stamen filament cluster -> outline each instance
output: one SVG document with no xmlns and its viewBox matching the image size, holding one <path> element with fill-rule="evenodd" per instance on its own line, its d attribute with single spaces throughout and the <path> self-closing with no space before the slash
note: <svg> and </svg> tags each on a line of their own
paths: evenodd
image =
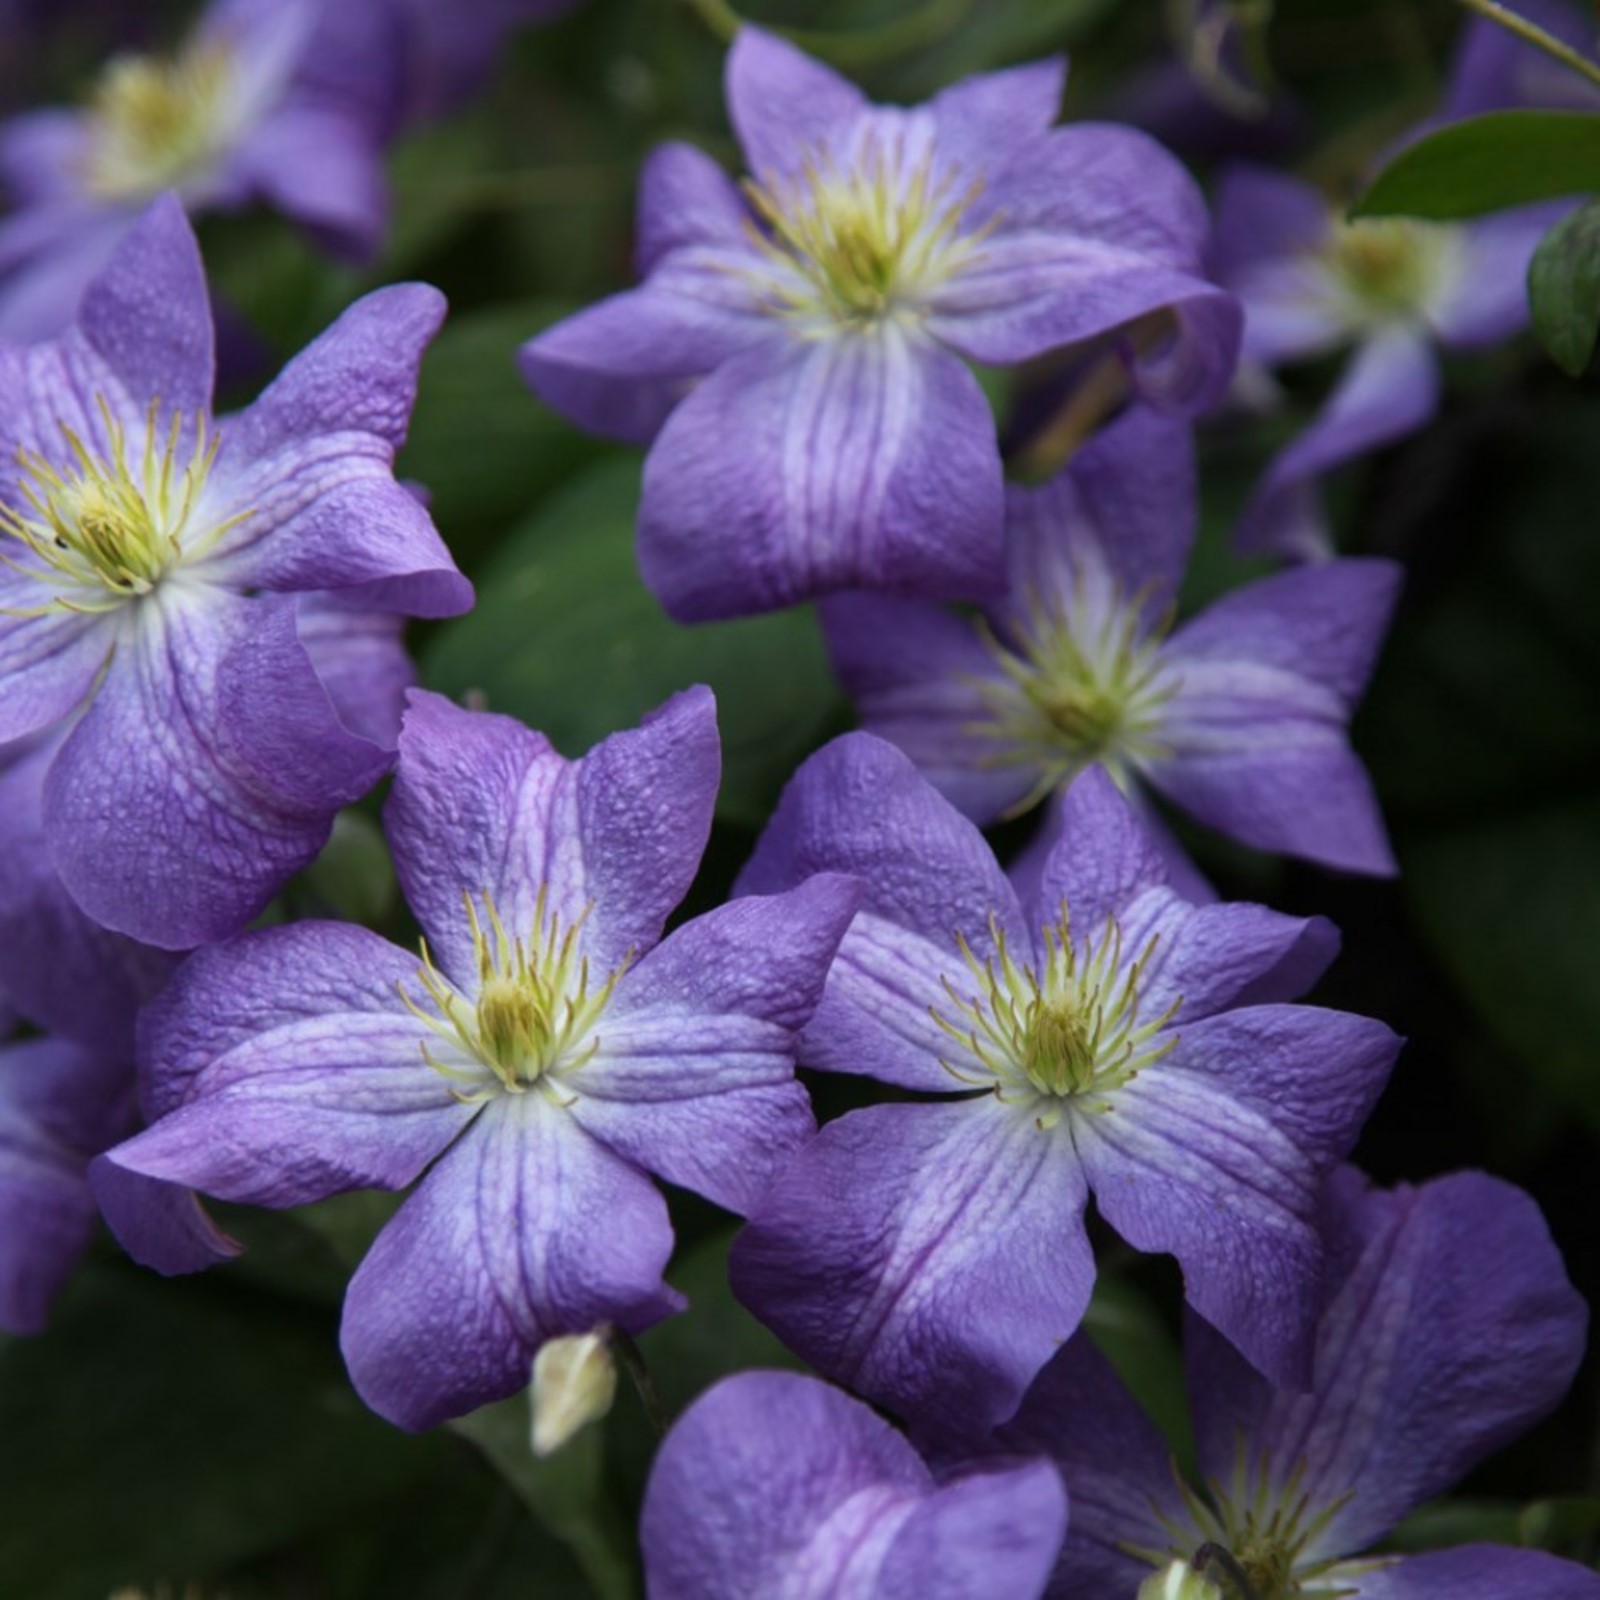
<svg viewBox="0 0 1600 1600">
<path fill-rule="evenodd" d="M 1058 922 L 1043 929 L 1045 952 L 1041 973 L 1012 956 L 1006 932 L 993 917 L 989 924 L 995 954 L 981 960 L 961 933 L 955 939 L 977 993 L 971 998 L 946 977 L 943 981 L 952 1014 L 930 1008 L 934 1020 L 981 1068 L 942 1063 L 962 1083 L 992 1088 L 1000 1098 L 1045 1103 L 1039 1113 L 1040 1127 L 1054 1126 L 1066 1100 L 1076 1100 L 1087 1109 L 1106 1109 L 1103 1096 L 1167 1054 L 1178 1040 L 1166 1030 L 1183 1002 L 1177 998 L 1159 1015 L 1144 1021 L 1140 1016 L 1139 987 L 1159 944 L 1154 935 L 1136 959 L 1126 960 L 1121 925 L 1111 918 L 1081 947 L 1073 942 L 1068 909 L 1063 903 Z"/>
<path fill-rule="evenodd" d="M 91 131 L 83 176 L 88 191 L 98 198 L 115 201 L 150 197 L 181 182 L 206 160 L 219 143 L 233 76 L 229 54 L 215 42 L 197 45 L 168 58 L 138 55 L 117 57 L 106 68 L 90 99 Z"/>
<path fill-rule="evenodd" d="M 526 940 L 509 934 L 491 895 L 483 893 L 481 915 L 470 894 L 464 897 L 476 965 L 476 998 L 465 996 L 438 970 L 424 940 L 417 980 L 435 1009 L 431 1012 L 416 1003 L 401 984 L 399 993 L 410 1011 L 453 1050 L 463 1049 L 494 1077 L 494 1083 L 485 1087 L 481 1074 L 449 1063 L 423 1043 L 423 1058 L 441 1076 L 476 1087 L 453 1091 L 466 1102 L 484 1101 L 501 1092 L 522 1093 L 535 1086 L 556 1095 L 554 1080 L 581 1069 L 595 1054 L 600 1040 L 591 1033 L 628 964 L 626 960 L 599 985 L 592 985 L 589 960 L 578 945 L 589 907 L 567 928 L 549 908 L 546 888 L 541 887 L 535 904 L 531 933 Z"/>
<path fill-rule="evenodd" d="M 158 400 L 148 407 L 142 452 L 131 461 L 126 430 L 102 395 L 97 401 L 108 444 L 107 454 L 98 454 L 71 426 L 60 424 L 69 459 L 60 467 L 33 450 L 19 449 L 20 493 L 26 509 L 0 504 L 0 533 L 18 540 L 40 565 L 24 565 L 0 549 L 0 561 L 20 572 L 55 583 L 63 592 L 26 614 L 41 615 L 56 609 L 89 614 L 105 613 L 152 592 L 174 566 L 203 552 L 184 537 L 221 442 L 204 415 L 197 416 L 189 460 L 179 467 L 185 420 L 175 412 L 163 431 Z M 208 530 L 203 544 L 208 548 L 250 513 L 242 511 Z"/>
</svg>

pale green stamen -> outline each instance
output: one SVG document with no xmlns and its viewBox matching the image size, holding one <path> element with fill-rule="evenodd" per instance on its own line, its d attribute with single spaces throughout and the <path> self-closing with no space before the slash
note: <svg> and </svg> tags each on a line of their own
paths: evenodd
<svg viewBox="0 0 1600 1600">
<path fill-rule="evenodd" d="M 1091 765 L 1102 764 L 1119 782 L 1162 755 L 1163 708 L 1177 684 L 1162 668 L 1159 645 L 1166 628 L 1144 629 L 1140 601 L 1117 598 L 1092 617 L 1081 600 L 1054 609 L 1035 596 L 1029 598 L 1027 616 L 1003 643 L 985 626 L 984 638 L 1006 681 L 978 680 L 974 685 L 988 715 L 971 729 L 996 747 L 984 760 L 989 767 L 1022 766 L 1038 770 L 1038 781 L 1010 814 L 1022 814 Z"/>
<path fill-rule="evenodd" d="M 180 183 L 215 152 L 225 120 L 229 95 L 234 92 L 232 65 L 227 52 L 214 43 L 193 46 L 172 57 L 131 56 L 117 58 L 107 66 L 90 99 L 89 137 L 83 181 L 91 194 L 108 201 L 150 197 Z"/>
<path fill-rule="evenodd" d="M 1421 315 L 1436 293 L 1449 266 L 1454 229 L 1406 218 L 1370 218 L 1351 221 L 1336 219 L 1326 255 L 1340 289 L 1360 315 L 1368 320 Z"/>
<path fill-rule="evenodd" d="M 1139 988 L 1159 943 L 1153 936 L 1136 960 L 1126 962 L 1121 925 L 1112 918 L 1081 948 L 1073 942 L 1067 909 L 1063 905 L 1058 922 L 1043 929 L 1045 952 L 1041 972 L 1015 959 L 997 918 L 989 923 L 995 954 L 981 961 L 962 934 L 955 938 L 976 992 L 969 995 L 947 978 L 943 983 L 952 1011 L 930 1008 L 935 1022 L 966 1051 L 967 1061 L 942 1063 L 963 1084 L 990 1087 L 1002 1099 L 1037 1104 L 1040 1127 L 1053 1127 L 1068 1099 L 1092 1110 L 1106 1110 L 1105 1096 L 1166 1055 L 1178 1041 L 1167 1029 L 1182 1003 L 1176 999 L 1157 1017 L 1140 1016 Z"/>
<path fill-rule="evenodd" d="M 250 514 L 242 511 L 207 529 L 197 541 L 189 524 L 221 442 L 202 415 L 196 419 L 188 459 L 180 467 L 184 422 L 176 413 L 163 431 L 159 403 L 152 401 L 146 416 L 143 449 L 133 456 L 123 426 L 102 397 L 97 403 L 108 445 L 101 454 L 68 426 L 60 425 L 69 460 L 60 468 L 32 450 L 19 450 L 21 509 L 0 504 L 0 535 L 17 540 L 35 560 L 27 565 L 7 554 L 0 542 L 0 562 L 55 586 L 56 597 L 25 614 L 40 615 L 56 609 L 85 613 L 105 613 L 151 593 L 180 562 L 197 557 Z"/>
<path fill-rule="evenodd" d="M 978 184 L 963 185 L 951 173 L 936 179 L 927 160 L 906 175 L 897 150 L 881 145 L 846 167 L 826 153 L 808 160 L 796 179 L 744 183 L 747 196 L 763 227 L 754 230 L 757 242 L 777 271 L 758 273 L 758 286 L 776 314 L 866 329 L 902 313 L 919 313 L 928 292 L 968 264 L 990 229 L 961 232 L 961 222 L 979 192 Z"/>
<path fill-rule="evenodd" d="M 436 967 L 424 941 L 417 979 L 435 1009 L 431 1012 L 418 1005 L 400 985 L 400 996 L 412 1013 L 453 1049 L 462 1049 L 492 1075 L 498 1087 L 454 1092 L 465 1101 L 482 1100 L 502 1091 L 521 1093 L 537 1085 L 559 1100 L 554 1081 L 584 1067 L 600 1045 L 593 1031 L 630 959 L 593 986 L 588 958 L 578 946 L 588 908 L 566 929 L 548 907 L 547 891 L 541 886 L 534 909 L 531 935 L 525 940 L 508 934 L 491 895 L 482 894 L 482 915 L 470 895 L 463 897 L 473 943 L 477 982 L 475 1001 L 456 990 Z M 425 1044 L 421 1053 L 430 1066 L 449 1079 L 480 1084 L 480 1075 L 445 1062 Z"/>
</svg>

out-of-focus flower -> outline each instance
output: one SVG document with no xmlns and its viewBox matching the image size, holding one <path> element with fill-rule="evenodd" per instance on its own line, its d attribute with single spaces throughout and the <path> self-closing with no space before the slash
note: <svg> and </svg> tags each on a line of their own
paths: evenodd
<svg viewBox="0 0 1600 1600">
<path fill-rule="evenodd" d="M 785 1169 L 733 1246 L 731 1273 L 739 1297 L 819 1372 L 891 1407 L 928 1432 L 1001 1421 L 1084 1314 L 1096 1272 L 1084 1215 L 1092 1192 L 1101 1216 L 1135 1248 L 1177 1256 L 1190 1302 L 1285 1383 L 1307 1377 L 1322 1251 L 1315 1225 L 1319 1180 L 1347 1152 L 1385 1080 L 1400 1043 L 1383 1024 L 1340 1012 L 1282 1003 L 1305 991 L 1331 959 L 1336 941 L 1329 926 L 1246 905 L 1193 906 L 1170 891 L 1158 853 L 1104 772 L 1084 773 L 1064 799 L 1062 835 L 1024 905 L 979 832 L 883 740 L 852 733 L 810 758 L 789 786 L 740 884 L 770 894 L 823 871 L 854 874 L 866 890 L 800 1051 L 804 1066 L 872 1076 L 939 1101 L 877 1105 L 830 1121 Z"/>
<path fill-rule="evenodd" d="M 1003 576 L 1001 467 L 990 408 L 963 359 L 1003 367 L 1089 340 L 1115 340 L 1147 395 L 1178 411 L 1209 405 L 1232 375 L 1238 335 L 1238 306 L 1199 274 L 1207 221 L 1200 194 L 1180 164 L 1141 133 L 1102 124 L 1052 129 L 1063 84 L 1059 61 L 968 80 L 913 111 L 871 106 L 855 87 L 775 38 L 746 27 L 728 58 L 727 100 L 752 176 L 740 191 L 707 156 L 683 144 L 659 149 L 645 171 L 638 224 L 642 287 L 600 303 L 528 343 L 522 358 L 527 381 L 552 405 L 585 427 L 653 444 L 646 468 L 638 537 L 642 574 L 670 613 L 688 621 L 766 610 L 844 587 L 963 599 L 994 593 Z"/>
<path fill-rule="evenodd" d="M 906 1440 L 866 1406 L 813 1378 L 791 1373 L 747 1372 L 722 1381 L 695 1402 L 674 1426 L 655 1458 L 640 1525 L 647 1581 L 652 1600 L 746 1600 L 753 1595 L 780 1595 L 792 1600 L 1035 1600 L 1042 1594 L 1068 1521 L 1060 1481 L 1047 1463 L 1037 1461 L 969 1475 L 940 1486 Z"/>
<path fill-rule="evenodd" d="M 1324 1209 L 1330 1272 L 1318 1328 L 1313 1382 L 1308 1393 L 1273 1386 L 1199 1318 L 1190 1318 L 1186 1355 L 1202 1482 L 1191 1488 L 1174 1470 L 1167 1445 L 1106 1362 L 1084 1339 L 1075 1340 L 1046 1369 L 994 1446 L 1002 1454 L 1047 1452 L 1060 1466 L 1073 1507 L 1071 1529 L 1049 1592 L 1053 1600 L 1131 1600 L 1148 1570 L 1213 1543 L 1227 1550 L 1263 1600 L 1302 1594 L 1342 1595 L 1361 1600 L 1597 1600 L 1600 1575 L 1539 1551 L 1480 1545 L 1410 1557 L 1370 1553 L 1403 1518 L 1555 1407 L 1582 1359 L 1587 1317 L 1535 1204 L 1520 1190 L 1482 1174 L 1466 1173 L 1384 1193 L 1346 1169 L 1329 1186 Z"/>
<path fill-rule="evenodd" d="M 1079 452 L 1068 471 L 1047 488 L 1010 490 L 1007 520 L 1009 592 L 975 619 L 925 602 L 862 595 L 835 597 L 821 611 L 834 663 L 867 728 L 901 747 L 942 793 L 982 826 L 1060 792 L 1080 772 L 1098 763 L 1132 796 L 1148 787 L 1243 843 L 1357 871 L 1391 873 L 1393 862 L 1370 781 L 1348 742 L 1347 724 L 1374 665 L 1402 577 L 1398 565 L 1380 560 L 1348 560 L 1258 581 L 1171 631 L 1172 610 L 1195 532 L 1195 487 L 1189 428 L 1134 410 Z"/>
<path fill-rule="evenodd" d="M 366 791 L 389 766 L 391 752 L 343 724 L 300 636 L 300 595 L 333 589 L 354 607 L 435 617 L 465 610 L 472 596 L 419 503 L 391 475 L 409 414 L 422 350 L 443 316 L 442 296 L 420 284 L 370 294 L 300 355 L 245 413 L 211 421 L 212 331 L 201 260 L 183 210 L 169 197 L 153 206 L 85 296 L 80 324 L 58 342 L 0 350 L 0 738 L 29 737 L 82 710 L 45 776 L 47 836 L 54 865 L 76 901 L 101 924 L 149 943 L 183 949 L 239 929 L 324 844 L 334 812 Z"/>
<path fill-rule="evenodd" d="M 149 203 L 162 192 L 175 191 L 191 213 L 262 202 L 294 218 L 330 249 L 362 255 L 376 246 L 387 219 L 381 149 L 395 122 L 400 40 L 391 18 L 372 0 L 214 0 L 187 41 L 169 55 L 122 55 L 109 60 L 83 108 L 27 112 L 0 126 L 0 182 L 14 209 L 0 225 L 0 337 L 37 340 L 71 324 L 84 291 Z"/>
<path fill-rule="evenodd" d="M 405 1428 L 423 1428 L 526 1386 L 533 1354 L 546 1339 L 610 1323 L 635 1334 L 683 1304 L 660 1278 L 673 1242 L 665 1205 L 650 1172 L 744 1213 L 813 1126 L 805 1093 L 793 1077 L 794 1048 L 859 895 L 854 882 L 826 877 L 780 897 L 742 900 L 689 922 L 661 941 L 662 926 L 692 880 L 709 830 L 720 765 L 711 694 L 694 689 L 571 764 L 520 724 L 413 691 L 386 822 L 402 885 L 427 937 L 422 960 L 357 926 L 309 922 L 257 932 L 195 954 L 145 1014 L 140 1050 L 147 1110 L 161 1120 L 101 1163 L 241 1202 L 287 1207 L 355 1187 L 416 1188 L 378 1238 L 349 1285 L 342 1346 L 356 1387 L 373 1408 Z"/>
<path fill-rule="evenodd" d="M 1218 280 L 1239 295 L 1246 312 L 1242 376 L 1259 390 L 1267 370 L 1353 346 L 1348 365 L 1316 419 L 1274 459 L 1241 516 L 1240 549 L 1306 560 L 1327 557 L 1334 549 L 1318 487 L 1325 474 L 1422 428 L 1438 410 L 1440 379 L 1434 346 L 1463 351 L 1504 342 L 1528 323 L 1526 276 L 1534 249 L 1568 203 L 1528 205 L 1460 225 L 1403 218 L 1344 219 L 1333 199 L 1300 179 L 1244 164 L 1224 173 L 1219 187 L 1213 265 Z M 1448 121 L 1510 106 L 1568 104 L 1600 109 L 1595 87 L 1493 22 L 1477 17 L 1468 27 L 1441 114 L 1413 131 L 1413 138 Z M 1522 9 L 1570 43 L 1592 49 L 1579 17 L 1566 5 L 1532 0 Z"/>
</svg>

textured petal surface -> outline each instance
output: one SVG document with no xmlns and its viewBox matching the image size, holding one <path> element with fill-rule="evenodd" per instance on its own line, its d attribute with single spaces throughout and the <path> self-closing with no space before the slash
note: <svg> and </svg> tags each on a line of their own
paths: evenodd
<svg viewBox="0 0 1600 1600">
<path fill-rule="evenodd" d="M 942 1093 L 959 1086 L 939 1063 L 950 1042 L 928 1011 L 946 998 L 940 978 L 964 971 L 954 936 L 962 931 L 980 955 L 992 949 L 990 918 L 1024 949 L 1027 935 L 1014 893 L 979 831 L 934 791 L 900 752 L 867 733 L 840 737 L 808 760 L 791 781 L 738 884 L 740 893 L 769 893 L 793 886 L 818 872 L 854 875 L 863 885 L 862 908 L 844 939 L 821 1003 L 803 1041 L 802 1063 L 823 1070 L 863 1073 L 910 1088 Z"/>
<path fill-rule="evenodd" d="M 1083 1226 L 1084 1182 L 1065 1124 L 1043 1132 L 1028 1112 L 987 1096 L 951 1104 L 882 1106 L 856 1111 L 826 1125 L 785 1171 L 735 1243 L 729 1269 L 739 1298 L 818 1371 L 894 1409 L 928 1431 L 980 1429 L 1010 1416 L 1031 1379 L 1080 1322 L 1094 1281 L 1093 1259 Z"/>
<path fill-rule="evenodd" d="M 640 277 L 647 276 L 671 251 L 696 245 L 748 248 L 750 214 L 737 186 L 711 156 L 693 145 L 672 140 L 651 150 L 641 169 L 636 234 L 636 264 Z"/>
<path fill-rule="evenodd" d="M 639 526 L 640 572 L 670 614 L 682 621 L 699 621 L 772 609 L 840 589 L 865 588 L 932 598 L 970 598 L 996 592 L 1001 582 L 1002 488 L 992 413 L 975 379 L 957 359 L 892 324 L 866 335 L 769 342 L 723 364 L 672 413 L 647 461 Z"/>
<path fill-rule="evenodd" d="M 1328 1227 L 1335 1252 L 1349 1260 L 1318 1328 L 1314 1386 L 1309 1394 L 1273 1392 L 1219 1339 L 1201 1326 L 1190 1331 L 1191 1391 L 1203 1461 L 1211 1472 L 1230 1470 L 1240 1429 L 1269 1455 L 1281 1475 L 1305 1465 L 1301 1487 L 1317 1509 L 1342 1502 L 1318 1543 L 1322 1554 L 1339 1555 L 1363 1551 L 1421 1503 L 1439 1493 L 1558 1404 L 1581 1360 L 1588 1318 L 1534 1202 L 1518 1189 L 1482 1174 L 1466 1173 L 1391 1192 L 1371 1190 L 1357 1173 L 1345 1172 L 1330 1189 Z"/>
<path fill-rule="evenodd" d="M 532 929 L 539 895 L 564 929 L 582 921 L 582 947 L 602 975 L 652 947 L 695 875 L 709 830 L 721 770 L 714 699 L 701 687 L 674 697 L 637 727 L 612 735 L 577 762 L 566 761 L 541 736 L 508 717 L 464 711 L 436 694 L 413 692 L 402 734 L 398 769 L 385 820 L 402 886 L 441 966 L 462 987 L 475 979 L 475 960 L 463 896 L 492 896 L 508 932 L 525 935 Z"/>
<path fill-rule="evenodd" d="M 540 1093 L 503 1097 L 487 1106 L 469 1132 L 451 1148 L 383 1230 L 352 1280 L 346 1297 L 341 1340 L 352 1381 L 369 1407 L 403 1428 L 419 1431 L 525 1387 L 535 1349 L 550 1336 L 586 1332 L 607 1320 L 636 1335 L 683 1304 L 660 1279 L 673 1245 L 665 1204 L 648 1178 L 601 1146 Z"/>
<path fill-rule="evenodd" d="M 289 877 L 312 860 L 325 842 L 336 810 L 364 794 L 389 766 L 390 755 L 343 728 L 296 632 L 295 603 L 291 598 L 240 600 L 215 592 L 202 596 L 158 592 L 140 610 L 92 704 L 52 764 L 45 791 L 50 842 L 55 865 L 72 896 L 96 921 L 132 937 L 170 948 L 186 948 L 235 932 L 260 911 Z"/>
<path fill-rule="evenodd" d="M 867 100 L 855 86 L 778 37 L 751 25 L 741 27 L 726 60 L 725 92 L 729 112 L 750 171 L 760 178 L 798 171 L 807 156 L 846 133 L 867 108 Z"/>
<path fill-rule="evenodd" d="M 404 618 L 390 613 L 353 608 L 336 595 L 316 594 L 301 597 L 297 618 L 297 633 L 344 727 L 389 751 L 397 746 L 408 690 L 415 684 L 416 670 L 404 646 Z"/>
<path fill-rule="evenodd" d="M 1007 70 L 972 75 L 934 95 L 928 107 L 934 119 L 940 156 L 956 169 L 969 175 L 999 171 L 1013 160 L 1033 155 L 1038 137 L 1046 133 L 1059 115 L 1067 74 L 1067 61 L 1059 55 Z"/>
<path fill-rule="evenodd" d="M 798 1036 L 816 1006 L 831 961 L 859 901 L 859 887 L 848 878 L 818 875 L 787 895 L 741 898 L 679 928 L 627 975 L 601 1023 L 599 1052 L 573 1080 L 575 1120 L 609 1147 L 636 1164 L 742 1214 L 750 1211 L 795 1149 L 815 1130 L 808 1101 L 793 1072 Z"/>
<path fill-rule="evenodd" d="M 105 1154 L 90 1164 L 89 1184 L 107 1226 L 131 1260 L 165 1276 L 195 1273 L 239 1256 L 243 1247 L 216 1224 L 195 1192 L 182 1185 L 153 1179 L 126 1169 Z"/>
</svg>

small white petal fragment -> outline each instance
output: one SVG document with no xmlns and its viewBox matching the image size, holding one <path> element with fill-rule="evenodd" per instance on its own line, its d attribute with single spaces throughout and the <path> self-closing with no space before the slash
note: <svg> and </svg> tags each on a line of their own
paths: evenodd
<svg viewBox="0 0 1600 1600">
<path fill-rule="evenodd" d="M 1175 1561 L 1163 1571 L 1152 1576 L 1143 1583 L 1138 1593 L 1137 1600 L 1223 1600 L 1222 1592 L 1211 1580 L 1195 1571 L 1187 1562 Z"/>
<path fill-rule="evenodd" d="M 550 1457 L 586 1426 L 608 1414 L 615 1396 L 617 1377 L 609 1342 L 609 1328 L 603 1327 L 586 1334 L 552 1338 L 539 1348 L 532 1368 L 532 1449 L 539 1458 Z"/>
</svg>

